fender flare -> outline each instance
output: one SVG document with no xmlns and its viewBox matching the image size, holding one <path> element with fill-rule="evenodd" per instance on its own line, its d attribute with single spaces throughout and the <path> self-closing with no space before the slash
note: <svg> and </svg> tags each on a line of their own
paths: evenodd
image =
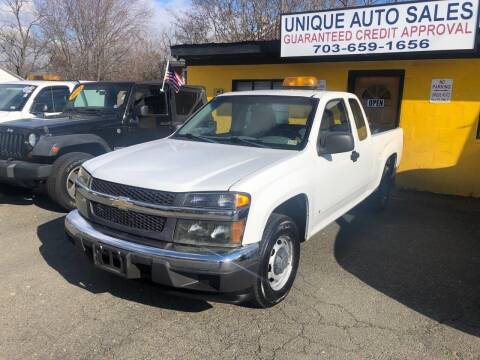
<svg viewBox="0 0 480 360">
<path fill-rule="evenodd" d="M 58 157 L 70 152 L 85 152 L 97 156 L 103 154 L 112 150 L 106 142 L 105 140 L 98 136 L 93 134 L 70 134 L 72 135 L 49 136 L 42 136 L 32 151 L 32 156 L 49 157 Z M 54 146 L 60 149 L 57 151 L 51 151 Z"/>
<path fill-rule="evenodd" d="M 394 166 L 395 170 L 397 168 L 399 164 L 398 155 L 392 148 L 391 151 L 387 151 L 385 156 L 383 157 L 382 158 L 380 163 L 381 165 L 377 174 L 376 175 L 376 183 L 375 181 L 376 188 L 379 186 L 382 179 L 383 174 L 385 166 L 389 160 L 393 157 L 395 158 L 395 162 Z"/>
</svg>

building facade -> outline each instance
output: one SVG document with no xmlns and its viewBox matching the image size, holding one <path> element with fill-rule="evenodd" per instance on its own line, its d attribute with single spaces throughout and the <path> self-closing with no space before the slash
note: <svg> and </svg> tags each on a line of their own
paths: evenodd
<svg viewBox="0 0 480 360">
<path fill-rule="evenodd" d="M 282 41 L 252 42 L 221 44 L 179 45 L 172 47 L 172 56 L 186 60 L 188 84 L 204 85 L 209 98 L 224 92 L 258 89 L 275 89 L 281 87 L 282 80 L 289 76 L 316 76 L 320 81 L 320 87 L 330 90 L 354 92 L 360 98 L 366 110 L 370 123 L 382 131 L 399 126 L 403 128 L 405 136 L 404 153 L 398 176 L 398 185 L 404 188 L 447 194 L 480 197 L 480 54 L 476 37 L 474 46 L 468 52 L 463 49 L 443 51 L 378 53 L 325 56 L 281 56 L 284 51 Z"/>
</svg>

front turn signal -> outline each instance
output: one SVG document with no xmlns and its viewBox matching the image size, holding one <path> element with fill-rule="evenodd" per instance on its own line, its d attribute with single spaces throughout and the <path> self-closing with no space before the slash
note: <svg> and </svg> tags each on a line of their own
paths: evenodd
<svg viewBox="0 0 480 360">
<path fill-rule="evenodd" d="M 244 194 L 236 194 L 235 197 L 235 206 L 236 208 L 240 208 L 246 206 L 250 204 L 250 198 L 248 195 Z"/>
</svg>

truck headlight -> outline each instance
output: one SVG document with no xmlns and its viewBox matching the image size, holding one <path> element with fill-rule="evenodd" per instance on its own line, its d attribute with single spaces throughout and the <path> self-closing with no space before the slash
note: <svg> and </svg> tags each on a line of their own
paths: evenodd
<svg viewBox="0 0 480 360">
<path fill-rule="evenodd" d="M 200 208 L 215 209 L 237 209 L 246 206 L 250 204 L 250 197 L 248 194 L 231 192 L 217 193 L 213 193 L 205 192 L 203 193 L 190 193 L 186 195 L 183 205 L 186 207 Z"/>
<path fill-rule="evenodd" d="M 33 148 L 37 144 L 38 138 L 36 134 L 32 133 L 28 136 L 28 144 Z"/>
<path fill-rule="evenodd" d="M 240 220 L 232 222 L 206 221 L 202 220 L 178 220 L 175 231 L 174 242 L 185 244 L 210 246 L 233 247 L 240 246 L 242 242 L 243 234 L 246 222 L 246 219 L 240 219 Z"/>
<path fill-rule="evenodd" d="M 88 188 L 90 187 L 92 178 L 90 174 L 85 170 L 83 166 L 81 166 L 79 171 L 78 173 L 77 180 L 78 182 Z"/>
</svg>

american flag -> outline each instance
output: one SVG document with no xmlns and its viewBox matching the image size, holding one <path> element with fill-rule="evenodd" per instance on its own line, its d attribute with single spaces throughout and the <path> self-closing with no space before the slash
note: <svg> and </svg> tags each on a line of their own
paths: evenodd
<svg viewBox="0 0 480 360">
<path fill-rule="evenodd" d="M 185 84 L 183 77 L 178 74 L 168 65 L 165 75 L 165 82 L 169 83 L 172 86 L 176 93 L 178 93 L 181 87 L 181 86 Z"/>
</svg>

